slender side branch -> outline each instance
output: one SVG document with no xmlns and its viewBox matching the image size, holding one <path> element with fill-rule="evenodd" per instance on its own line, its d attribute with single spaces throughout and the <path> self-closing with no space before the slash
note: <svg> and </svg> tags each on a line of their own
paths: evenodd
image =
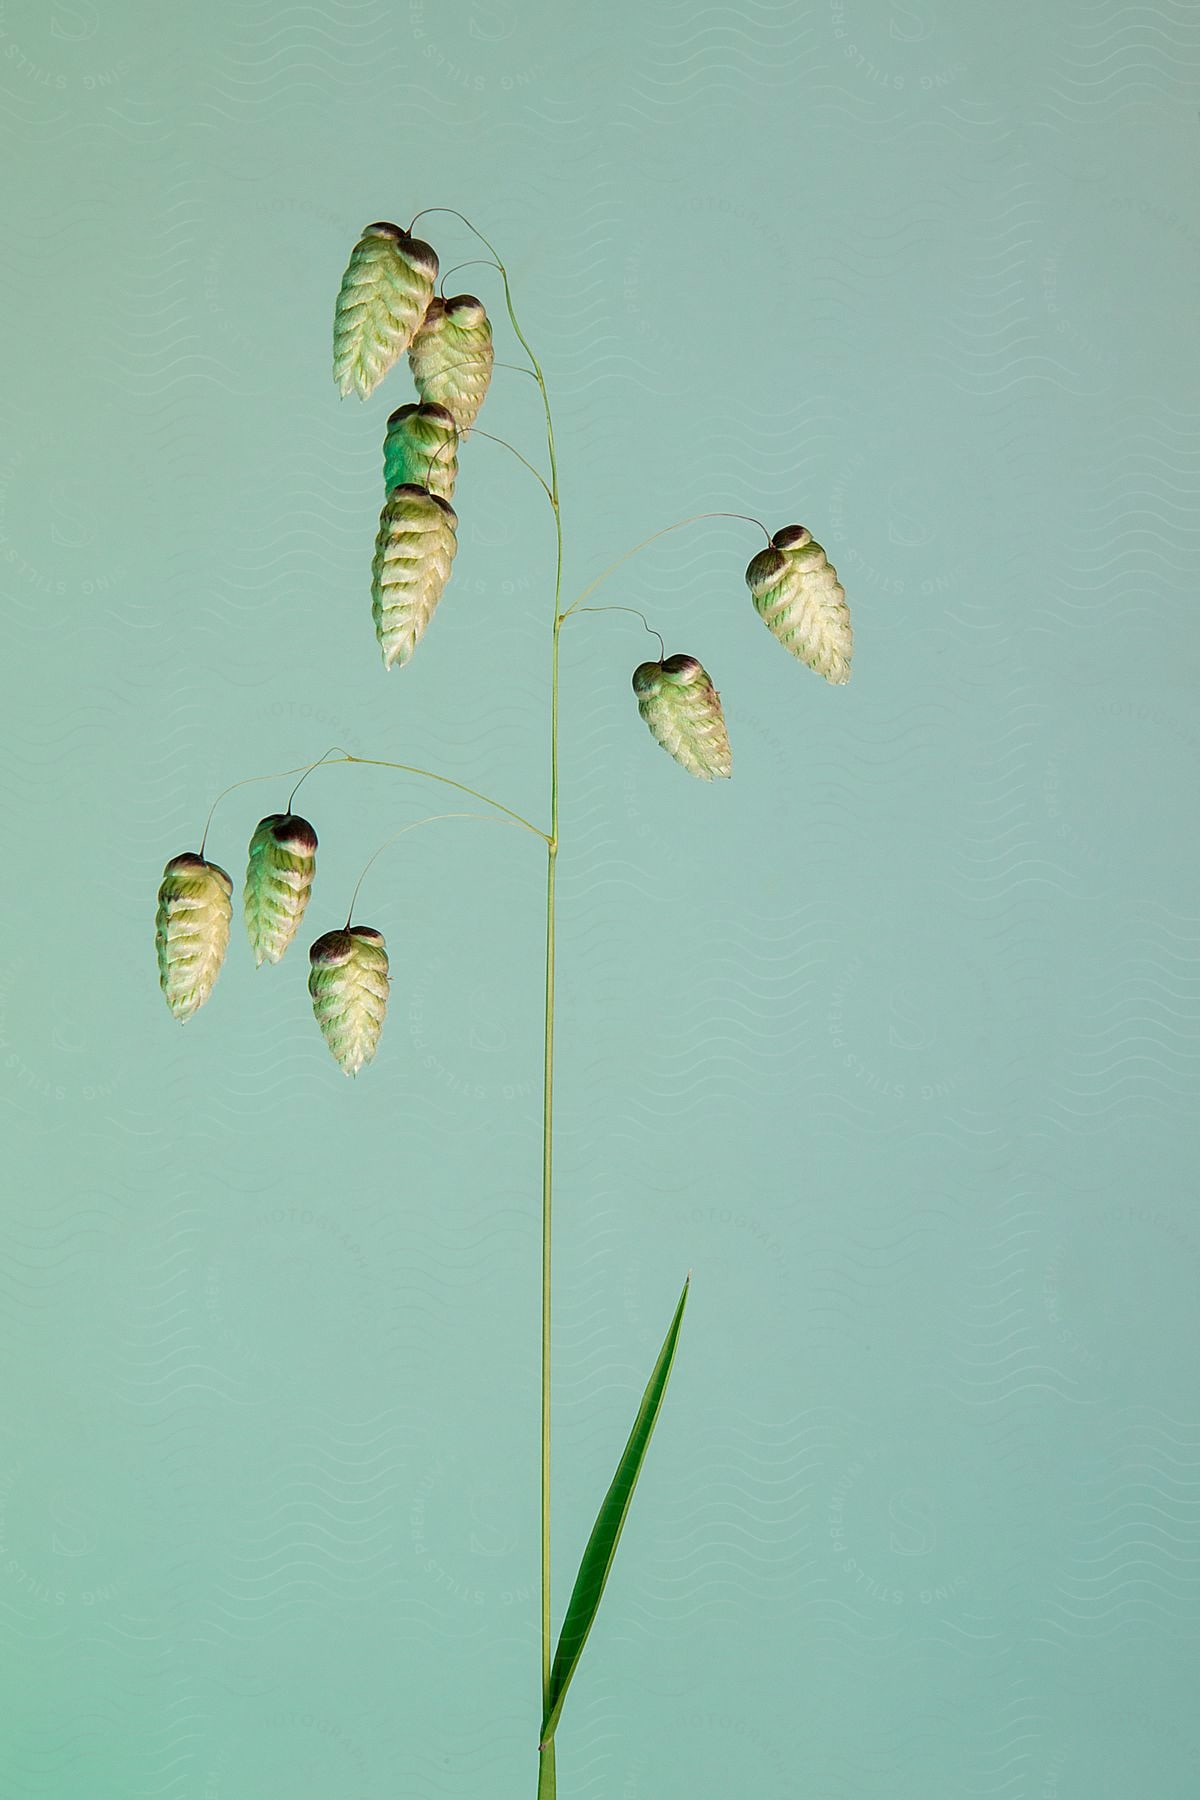
<svg viewBox="0 0 1200 1800">
<path fill-rule="evenodd" d="M 517 820 L 490 814 L 458 812 L 429 816 L 412 822 L 401 828 L 381 844 L 368 860 L 359 876 L 354 889 L 348 911 L 345 929 L 349 929 L 362 884 L 371 867 L 382 853 L 409 832 L 427 824 L 452 819 L 468 819 L 497 824 L 520 827 Z"/>
<path fill-rule="evenodd" d="M 216 808 L 225 796 L 243 786 L 269 780 L 281 780 L 299 773 L 304 780 L 319 767 L 332 767 L 342 763 L 350 763 L 388 768 L 416 775 L 451 787 L 485 803 L 549 844 L 551 838 L 537 826 L 493 797 L 446 776 L 414 765 L 363 757 L 347 752 L 334 759 L 327 753 L 316 762 L 241 780 L 231 784 L 218 795 L 210 809 L 201 844 L 201 856 Z M 300 783 L 291 795 L 293 800 Z"/>
<path fill-rule="evenodd" d="M 350 755 L 344 760 L 366 766 L 378 766 L 415 774 L 452 787 L 490 805 L 545 841 L 551 841 L 546 833 L 524 817 L 488 795 L 455 780 L 425 769 L 401 763 Z"/>
<path fill-rule="evenodd" d="M 632 547 L 591 582 L 567 609 L 563 617 L 568 617 L 581 608 L 582 604 L 606 579 L 635 555 L 663 536 L 700 521 L 717 518 L 729 518 L 738 519 L 758 525 L 770 543 L 771 535 L 761 521 L 748 515 L 724 512 L 708 512 L 698 515 L 693 515 L 659 530 Z"/>
<path fill-rule="evenodd" d="M 638 617 L 649 634 L 657 637 L 660 647 L 660 659 L 665 658 L 665 643 L 661 633 L 651 626 L 645 616 L 639 609 L 617 605 L 596 607 L 576 606 L 571 609 L 572 612 L 593 613 L 619 612 Z"/>
<path fill-rule="evenodd" d="M 556 501 L 549 485 L 539 471 L 511 444 L 506 440 L 472 426 L 465 435 L 468 437 L 479 436 L 501 445 L 510 451 L 535 477 L 545 492 L 552 506 L 556 506 Z"/>
</svg>

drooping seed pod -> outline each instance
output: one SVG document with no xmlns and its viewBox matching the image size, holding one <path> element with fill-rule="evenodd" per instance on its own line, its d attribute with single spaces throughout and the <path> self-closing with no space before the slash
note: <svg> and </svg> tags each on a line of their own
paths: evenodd
<svg viewBox="0 0 1200 1800">
<path fill-rule="evenodd" d="M 309 989 L 316 1019 L 331 1053 L 346 1075 L 353 1077 L 374 1057 L 385 1017 L 389 988 L 388 959 L 382 934 L 367 926 L 353 925 L 345 929 L 326 932 L 310 948 Z"/>
<path fill-rule="evenodd" d="M 768 546 L 751 560 L 745 575 L 756 608 L 774 636 L 791 654 L 834 684 L 845 684 L 849 680 L 853 641 L 851 622 L 843 588 L 822 547 L 813 540 L 811 532 L 803 526 L 789 526 L 776 533 Z"/>
<path fill-rule="evenodd" d="M 447 582 L 457 547 L 457 516 L 450 505 L 419 485 L 399 485 L 389 494 L 382 512 L 372 568 L 373 615 L 386 669 L 408 662 L 434 611 Z"/>
<path fill-rule="evenodd" d="M 431 246 L 393 223 L 379 222 L 367 226 L 352 253 L 340 286 L 335 309 L 333 375 L 343 397 L 356 391 L 364 400 L 408 348 L 428 308 L 439 269 L 438 257 Z"/>
<path fill-rule="evenodd" d="M 208 998 L 222 966 L 228 946 L 232 913 L 232 880 L 224 870 L 196 853 L 183 853 L 168 861 L 158 893 L 156 921 L 156 946 L 161 988 L 173 1016 L 182 1023 L 191 1017 Z"/>
<path fill-rule="evenodd" d="M 387 494 L 399 485 L 416 485 L 426 488 L 436 497 L 450 502 L 458 473 L 457 443 L 458 435 L 452 415 L 444 406 L 432 404 L 400 406 L 388 419 L 384 450 L 384 486 Z"/>
<path fill-rule="evenodd" d="M 659 662 L 645 662 L 634 672 L 633 685 L 641 715 L 655 738 L 687 771 L 702 780 L 728 778 L 731 773 L 731 751 L 718 692 L 702 665 L 690 655 L 675 654 Z"/>
<path fill-rule="evenodd" d="M 265 961 L 278 964 L 295 935 L 309 900 L 315 873 L 316 832 L 307 821 L 295 814 L 265 816 L 259 823 L 251 837 L 244 891 L 244 916 L 257 967 Z"/>
<path fill-rule="evenodd" d="M 465 434 L 473 424 L 489 388 L 493 368 L 494 354 L 491 325 L 483 304 L 475 296 L 463 294 L 446 300 L 433 299 L 409 348 L 410 368 L 423 401 L 440 403 L 450 411 L 460 432 Z"/>
</svg>

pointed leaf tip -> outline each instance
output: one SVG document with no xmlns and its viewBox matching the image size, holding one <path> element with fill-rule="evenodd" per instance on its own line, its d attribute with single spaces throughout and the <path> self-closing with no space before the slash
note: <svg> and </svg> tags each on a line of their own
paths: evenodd
<svg viewBox="0 0 1200 1800">
<path fill-rule="evenodd" d="M 586 1546 L 566 1612 L 552 1666 L 549 1691 L 540 1733 L 543 1745 L 553 1736 L 569 1686 L 596 1616 L 670 1376 L 690 1283 L 690 1271 L 664 1342 L 646 1388 L 632 1430 Z"/>
</svg>

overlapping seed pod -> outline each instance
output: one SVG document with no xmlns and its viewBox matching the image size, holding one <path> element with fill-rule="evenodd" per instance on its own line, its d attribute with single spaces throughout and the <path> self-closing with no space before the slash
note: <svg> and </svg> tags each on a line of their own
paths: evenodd
<svg viewBox="0 0 1200 1800">
<path fill-rule="evenodd" d="M 386 1011 L 389 988 L 388 959 L 382 934 L 368 926 L 354 925 L 325 933 L 311 945 L 309 987 L 315 1017 L 332 1055 L 347 1076 L 355 1076 L 375 1055 Z"/>
<path fill-rule="evenodd" d="M 810 530 L 797 524 L 775 533 L 769 546 L 755 556 L 747 567 L 746 578 L 756 609 L 774 635 L 792 655 L 836 685 L 849 681 L 853 641 L 851 622 L 843 588 L 822 547 L 813 540 Z"/>
<path fill-rule="evenodd" d="M 428 309 L 439 268 L 438 258 L 431 246 L 393 223 L 379 222 L 367 226 L 352 253 L 340 286 L 335 309 L 333 374 L 342 396 L 355 392 L 365 399 L 408 348 Z"/>
<path fill-rule="evenodd" d="M 423 401 L 440 403 L 449 409 L 461 434 L 470 430 L 487 393 L 493 370 L 494 355 L 491 325 L 483 304 L 475 296 L 462 294 L 446 300 L 433 299 L 409 348 L 410 368 Z"/>
<path fill-rule="evenodd" d="M 680 765 L 701 780 L 728 778 L 731 773 L 731 751 L 719 695 L 706 671 L 694 657 L 678 653 L 658 662 L 645 662 L 634 672 L 633 683 L 640 713 L 655 738 Z"/>
<path fill-rule="evenodd" d="M 309 900 L 315 873 L 316 831 L 305 819 L 290 813 L 265 817 L 258 823 L 250 842 L 244 893 L 244 918 L 257 965 L 279 962 L 295 935 Z"/>
<path fill-rule="evenodd" d="M 389 494 L 398 485 L 417 485 L 427 488 L 434 496 L 449 502 L 452 498 L 458 471 L 457 445 L 458 435 L 452 415 L 443 405 L 429 404 L 400 406 L 388 419 L 384 450 L 384 487 Z"/>
<path fill-rule="evenodd" d="M 457 516 L 449 503 L 431 494 L 426 487 L 405 483 L 389 493 L 381 515 L 372 568 L 373 615 L 386 669 L 403 665 L 410 659 L 446 586 L 457 547 Z"/>
<path fill-rule="evenodd" d="M 196 853 L 183 853 L 168 861 L 158 893 L 156 921 L 156 946 L 161 988 L 174 1018 L 182 1022 L 190 1018 L 208 998 L 222 966 L 228 946 L 232 913 L 232 880 L 224 870 Z"/>
</svg>

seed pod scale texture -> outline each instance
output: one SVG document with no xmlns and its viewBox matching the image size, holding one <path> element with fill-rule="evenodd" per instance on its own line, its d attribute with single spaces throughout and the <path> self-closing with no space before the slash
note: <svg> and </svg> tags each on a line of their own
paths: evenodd
<svg viewBox="0 0 1200 1800">
<path fill-rule="evenodd" d="M 677 653 L 660 662 L 648 662 L 639 666 L 632 677 L 640 713 L 658 743 L 689 773 L 704 781 L 731 777 L 731 752 L 720 697 L 704 667 L 692 656 Z"/>
<path fill-rule="evenodd" d="M 429 307 L 440 263 L 432 247 L 393 223 L 379 222 L 367 226 L 352 253 L 340 286 L 335 308 L 333 367 L 334 379 L 343 397 L 355 392 L 365 400 L 408 348 Z"/>
<path fill-rule="evenodd" d="M 309 987 L 315 1017 L 331 1053 L 347 1077 L 355 1077 L 376 1053 L 386 1011 L 389 989 L 389 965 L 383 935 L 372 927 L 357 925 L 323 934 L 311 945 Z"/>
<path fill-rule="evenodd" d="M 402 485 L 390 492 L 381 515 L 372 568 L 372 605 L 376 631 L 386 669 L 408 663 L 432 616 L 448 580 L 457 547 L 457 517 L 450 504 L 417 485 Z"/>
<path fill-rule="evenodd" d="M 769 546 L 752 558 L 745 577 L 757 611 L 778 641 L 794 656 L 836 686 L 849 681 L 854 638 L 844 590 L 821 545 L 815 542 L 809 529 L 795 525 L 775 533 Z"/>
<path fill-rule="evenodd" d="M 452 498 L 458 471 L 457 445 L 458 433 L 452 416 L 445 406 L 430 404 L 400 406 L 388 419 L 384 448 L 384 485 L 386 494 L 401 485 L 423 486 L 436 497 L 449 502 Z"/>
<path fill-rule="evenodd" d="M 461 295 L 445 300 L 433 299 L 409 350 L 409 363 L 422 401 L 439 403 L 449 410 L 460 433 L 466 433 L 474 423 L 488 390 L 493 370 L 494 351 L 491 325 L 482 302 L 472 295 Z"/>
<path fill-rule="evenodd" d="M 270 815 L 259 822 L 250 841 L 244 892 L 244 916 L 251 947 L 258 967 L 265 961 L 278 963 L 295 936 L 309 899 L 315 874 L 316 832 L 308 821 L 294 814 Z"/>
<path fill-rule="evenodd" d="M 229 941 L 232 912 L 232 880 L 224 869 L 194 853 L 183 853 L 168 861 L 158 893 L 156 921 L 156 945 L 161 987 L 171 1014 L 182 1023 L 189 1019 L 208 998 L 223 965 Z"/>
</svg>

